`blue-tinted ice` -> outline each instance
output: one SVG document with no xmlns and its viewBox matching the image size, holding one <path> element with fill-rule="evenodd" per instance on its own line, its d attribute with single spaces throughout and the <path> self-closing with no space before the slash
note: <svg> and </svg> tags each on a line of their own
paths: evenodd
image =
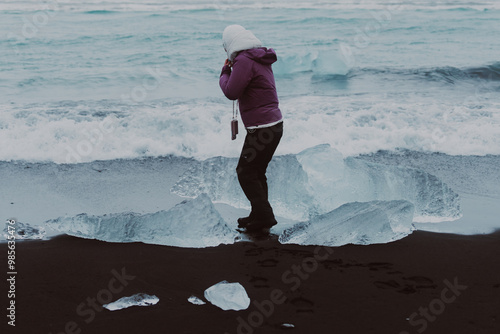
<svg viewBox="0 0 500 334">
<path fill-rule="evenodd" d="M 104 304 L 103 307 L 111 311 L 123 309 L 133 306 L 149 306 L 157 304 L 159 302 L 159 298 L 154 295 L 150 295 L 142 293 L 139 293 L 132 296 L 127 297 L 123 297 L 114 302 L 108 304 Z"/>
<path fill-rule="evenodd" d="M 226 281 L 222 281 L 205 290 L 204 295 L 207 300 L 214 305 L 224 310 L 244 310 L 248 308 L 250 304 L 250 300 L 244 287 L 239 283 L 230 283 Z"/>
<path fill-rule="evenodd" d="M 203 194 L 194 199 L 184 201 L 169 210 L 146 214 L 130 213 L 120 213 L 98 216 L 83 214 L 70 217 L 62 217 L 47 221 L 47 226 L 64 233 L 75 236 L 113 242 L 131 242 L 138 241 L 146 243 L 196 248 L 214 246 L 221 244 L 233 243 L 236 232 L 229 227 L 214 207 L 207 195 Z"/>
<path fill-rule="evenodd" d="M 14 236 L 16 240 L 33 240 L 44 239 L 46 232 L 44 226 L 33 226 L 27 223 L 23 223 L 15 220 L 14 224 L 10 224 L 6 223 L 6 226 L 3 231 L 5 239 L 9 240 L 9 237 Z"/>
<path fill-rule="evenodd" d="M 281 242 L 304 244 L 329 245 L 384 243 L 399 239 L 409 234 L 413 229 L 412 222 L 454 220 L 461 216 L 459 196 L 435 176 L 417 169 L 377 163 L 355 158 L 343 158 L 339 152 L 326 145 L 319 145 L 295 155 L 275 156 L 269 167 L 268 174 L 270 197 L 276 215 L 303 222 L 284 231 L 280 238 Z M 125 212 L 99 216 L 85 214 L 54 219 L 46 222 L 47 226 L 64 233 L 77 236 L 115 242 L 139 242 L 185 247 L 205 247 L 234 243 L 237 235 L 234 229 L 237 223 L 229 226 L 213 205 L 212 200 L 229 204 L 235 207 L 248 208 L 248 203 L 238 183 L 235 171 L 237 159 L 218 157 L 199 162 L 193 161 L 190 167 L 173 187 L 172 191 L 179 195 L 197 198 L 184 201 L 167 211 L 145 214 Z M 273 231 L 279 234 L 284 228 L 280 223 Z"/>
<path fill-rule="evenodd" d="M 412 223 L 414 207 L 409 201 L 399 200 L 401 201 L 384 201 L 356 202 L 345 204 L 329 213 L 318 216 L 306 222 L 299 223 L 283 231 L 279 238 L 280 243 L 291 243 L 305 245 L 339 246 L 351 243 L 364 245 L 378 243 L 386 243 L 400 239 L 411 233 L 414 229 Z"/>
<path fill-rule="evenodd" d="M 307 220 L 331 211 L 346 203 L 360 201 L 364 202 L 376 200 L 390 201 L 395 200 L 407 200 L 415 206 L 414 222 L 422 221 L 435 222 L 459 219 L 461 215 L 459 196 L 437 177 L 417 169 L 380 164 L 350 157 L 345 159 L 338 151 L 326 144 L 313 147 L 295 155 L 275 156 L 271 162 L 267 173 L 271 203 L 277 215 L 296 220 Z M 193 165 L 172 188 L 173 192 L 181 196 L 194 197 L 206 192 L 212 200 L 243 208 L 249 208 L 249 203 L 240 188 L 235 171 L 237 158 L 214 157 Z"/>
</svg>

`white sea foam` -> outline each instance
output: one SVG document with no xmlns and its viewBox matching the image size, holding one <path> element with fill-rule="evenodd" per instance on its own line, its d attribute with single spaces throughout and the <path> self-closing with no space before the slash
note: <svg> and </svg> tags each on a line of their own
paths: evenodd
<svg viewBox="0 0 500 334">
<path fill-rule="evenodd" d="M 9 143 L 0 150 L 0 160 L 54 161 L 60 163 L 70 163 L 150 156 L 173 155 L 203 159 L 215 156 L 238 157 L 243 141 L 244 132 L 234 141 L 229 140 L 230 103 L 223 101 L 170 105 L 161 103 L 139 106 L 133 111 L 115 112 L 119 117 L 109 108 L 83 104 L 77 107 L 63 106 L 41 106 L 23 111 L 11 109 L 4 110 L 0 120 L 0 142 Z M 276 154 L 297 153 L 304 149 L 321 144 L 328 144 L 347 156 L 401 148 L 418 151 L 447 153 L 453 155 L 475 155 L 500 154 L 500 103 L 485 102 L 481 108 L 474 104 L 455 105 L 444 102 L 421 102 L 418 97 L 410 97 L 405 101 L 359 96 L 354 100 L 350 97 L 324 97 L 285 97 L 280 104 L 285 118 L 284 136 Z M 81 110 L 92 110 L 83 116 Z"/>
</svg>

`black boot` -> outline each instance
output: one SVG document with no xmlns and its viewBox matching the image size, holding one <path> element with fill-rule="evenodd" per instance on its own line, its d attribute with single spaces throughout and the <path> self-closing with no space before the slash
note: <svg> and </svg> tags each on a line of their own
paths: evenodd
<svg viewBox="0 0 500 334">
<path fill-rule="evenodd" d="M 247 217 L 238 218 L 238 227 L 240 228 L 244 228 L 250 223 L 252 219 L 251 215 Z"/>
<path fill-rule="evenodd" d="M 245 226 L 247 232 L 260 232 L 265 230 L 269 230 L 272 227 L 277 224 L 277 222 L 273 215 L 269 215 L 271 216 L 263 217 L 252 217 L 252 218 L 249 223 Z"/>
</svg>

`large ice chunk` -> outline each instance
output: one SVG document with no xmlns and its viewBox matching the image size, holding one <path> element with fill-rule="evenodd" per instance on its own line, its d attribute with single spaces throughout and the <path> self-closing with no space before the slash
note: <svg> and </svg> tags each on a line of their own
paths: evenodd
<svg viewBox="0 0 500 334">
<path fill-rule="evenodd" d="M 157 304 L 159 302 L 159 298 L 155 296 L 142 293 L 139 293 L 132 296 L 127 297 L 123 297 L 114 302 L 108 304 L 104 304 L 103 307 L 111 311 L 123 309 L 133 306 L 149 306 Z"/>
<path fill-rule="evenodd" d="M 214 305 L 224 310 L 244 310 L 248 308 L 250 304 L 250 300 L 248 296 L 244 287 L 239 283 L 230 283 L 226 281 L 222 281 L 205 290 L 204 295 L 207 300 Z"/>
<path fill-rule="evenodd" d="M 82 214 L 71 217 L 63 217 L 47 221 L 46 225 L 61 232 L 75 236 L 114 242 L 129 242 L 140 241 L 146 243 L 185 247 L 207 247 L 233 243 L 236 233 L 227 225 L 206 194 L 202 194 L 195 199 L 182 201 L 170 210 L 147 214 L 129 213 L 122 213 L 97 216 Z"/>
<path fill-rule="evenodd" d="M 273 70 L 276 75 L 288 75 L 300 72 L 308 72 L 312 71 L 314 74 L 323 76 L 328 75 L 338 75 L 345 76 L 349 71 L 349 67 L 341 58 L 341 56 L 337 50 L 321 49 L 323 50 L 316 50 L 301 54 L 286 54 L 281 56 L 280 61 L 273 65 Z"/>
<path fill-rule="evenodd" d="M 46 232 L 44 226 L 33 226 L 27 223 L 23 223 L 18 221 L 11 220 L 12 223 L 6 223 L 6 226 L 3 231 L 6 239 L 13 236 L 17 240 L 39 240 L 44 239 Z"/>
<path fill-rule="evenodd" d="M 249 209 L 249 203 L 239 185 L 235 169 L 238 160 L 234 158 L 215 157 L 197 163 L 184 173 L 179 180 L 173 187 L 171 191 L 178 195 L 188 197 L 195 197 L 202 193 L 207 193 L 214 201 L 228 204 L 236 207 Z M 308 178 L 295 156 L 291 155 L 273 157 L 267 172 L 269 192 L 275 212 L 285 217 L 290 218 L 306 216 L 309 211 L 316 211 L 313 207 L 314 198 L 308 189 Z"/>
<path fill-rule="evenodd" d="M 401 201 L 384 201 L 356 202 L 345 204 L 330 212 L 316 217 L 306 222 L 299 223 L 290 228 L 283 231 L 279 238 L 280 243 L 290 243 L 306 245 L 340 246 L 346 244 L 362 244 L 385 243 L 400 239 L 410 234 L 413 230 L 412 222 L 414 207 L 409 201 L 399 200 Z"/>
<path fill-rule="evenodd" d="M 461 215 L 459 196 L 444 183 L 436 177 L 423 171 L 412 168 L 380 164 L 358 159 L 351 157 L 343 159 L 340 153 L 327 145 L 320 145 L 300 152 L 297 157 L 308 176 L 308 180 L 322 214 L 343 204 L 358 201 L 362 202 L 377 200 L 389 201 L 394 200 L 406 200 L 412 203 L 415 207 L 414 221 L 438 221 L 459 219 Z"/>
<path fill-rule="evenodd" d="M 321 214 L 327 213 L 343 204 L 359 201 L 389 200 L 407 200 L 415 205 L 414 221 L 438 221 L 458 219 L 461 215 L 459 196 L 435 176 L 414 168 L 387 165 L 375 163 L 351 157 L 344 159 L 338 151 L 326 144 L 313 147 L 295 155 L 275 156 L 270 164 L 267 172 L 270 200 L 276 214 L 290 219 L 307 220 Z M 249 203 L 240 188 L 235 171 L 237 159 L 231 158 L 216 157 L 199 162 L 186 171 L 172 188 L 172 192 L 182 196 L 193 197 L 205 192 L 215 201 L 226 203 L 241 208 L 249 208 Z"/>
</svg>

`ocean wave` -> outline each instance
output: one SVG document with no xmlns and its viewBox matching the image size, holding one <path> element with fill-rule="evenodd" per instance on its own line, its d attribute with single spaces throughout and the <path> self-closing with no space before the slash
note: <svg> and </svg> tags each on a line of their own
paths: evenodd
<svg viewBox="0 0 500 334">
<path fill-rule="evenodd" d="M 213 10 L 220 11 L 246 9 L 314 9 L 355 10 L 384 10 L 391 9 L 400 11 L 405 10 L 449 10 L 456 11 L 500 9 L 500 4 L 495 1 L 483 1 L 479 2 L 461 1 L 436 2 L 435 0 L 425 0 L 409 2 L 393 2 L 386 0 L 358 0 L 339 2 L 288 0 L 290 1 L 270 0 L 263 2 L 245 1 L 231 2 L 223 0 L 208 0 L 170 1 L 166 3 L 161 0 L 149 0 L 145 2 L 140 2 L 116 0 L 109 0 L 105 2 L 98 0 L 61 0 L 55 1 L 26 0 L 22 1 L 8 0 L 0 3 L 0 11 L 12 12 L 19 11 L 29 12 L 49 9 L 59 11 L 86 12 L 90 14 L 107 14 L 114 11 L 157 11 L 161 10 L 176 11 L 198 11 Z"/>
<path fill-rule="evenodd" d="M 0 160 L 51 161 L 61 163 L 69 163 L 169 155 L 204 159 L 215 156 L 238 157 L 245 135 L 239 135 L 236 141 L 229 140 L 228 124 L 231 118 L 231 104 L 224 99 L 169 102 L 163 101 L 135 104 L 112 100 L 45 103 L 18 106 L 12 105 L 2 105 L 0 119 L 0 142 L 10 143 L 0 151 Z M 418 96 L 405 96 L 404 101 L 369 95 L 354 96 L 298 96 L 282 98 L 280 106 L 285 116 L 285 134 L 279 147 L 278 154 L 293 154 L 312 146 L 327 143 L 338 150 L 346 157 L 386 150 L 407 149 L 426 152 L 440 152 L 455 155 L 475 155 L 500 154 L 500 138 L 498 134 L 500 123 L 500 103 L 492 101 L 464 101 L 460 105 L 455 101 L 424 101 Z"/>
<path fill-rule="evenodd" d="M 346 76 L 346 78 L 354 78 L 368 75 L 373 76 L 391 76 L 398 77 L 402 80 L 410 78 L 418 78 L 427 81 L 439 81 L 453 83 L 469 80 L 500 81 L 500 62 L 496 62 L 480 66 L 461 68 L 450 66 L 411 68 L 381 67 L 377 68 L 350 67 L 342 53 L 331 46 L 330 49 L 320 49 L 300 54 L 296 53 L 288 53 L 279 56 L 279 61 L 273 67 L 274 73 L 279 76 L 291 76 L 306 72 L 311 72 L 317 75 L 323 75 L 328 76 L 335 75 Z M 339 78 L 332 78 L 336 80 Z"/>
<path fill-rule="evenodd" d="M 445 82 L 453 83 L 464 80 L 475 79 L 494 81 L 500 80 L 500 62 L 498 62 L 493 64 L 480 67 L 475 67 L 462 69 L 450 66 L 444 67 L 439 67 L 431 69 L 424 69 L 413 71 L 417 75 L 422 76 L 427 79 L 432 80 L 447 81 Z"/>
<path fill-rule="evenodd" d="M 194 0 L 167 2 L 157 0 L 139 1 L 59 0 L 59 12 L 44 12 L 40 0 L 8 1 L 28 11 L 4 16 L 5 26 L 12 30 L 0 38 L 2 60 L 0 86 L 0 141 L 7 144 L 0 152 L 0 160 L 54 161 L 59 162 L 104 160 L 173 154 L 190 157 L 237 156 L 241 147 L 242 136 L 235 142 L 228 141 L 227 126 L 233 105 L 223 95 L 217 82 L 225 56 L 221 43 L 221 31 L 237 11 L 241 16 L 243 25 L 255 32 L 266 46 L 275 48 L 279 59 L 273 66 L 280 103 L 286 122 L 286 134 L 280 146 L 280 154 L 294 153 L 315 145 L 327 143 L 347 156 L 397 148 L 453 154 L 498 154 L 500 149 L 499 61 L 494 51 L 500 47 L 493 32 L 500 12 L 469 12 L 465 14 L 446 11 L 415 12 L 415 8 L 392 16 L 386 27 L 370 35 L 370 43 L 361 45 L 357 39 L 368 23 L 383 19 L 369 10 L 323 10 L 323 6 L 342 6 L 337 3 L 286 1 L 221 3 Z M 351 1 L 352 6 L 383 6 L 389 3 L 381 1 Z M 113 132 L 104 134 L 99 126 L 116 117 Z M 342 42 L 351 46 L 351 59 L 342 52 Z M 466 3 L 462 1 L 449 1 L 448 7 Z M 259 10 L 276 6 L 291 10 Z M 411 41 L 422 41 L 424 45 L 414 45 Z M 196 8 L 213 8 L 196 12 Z M 312 5 L 308 10 L 297 8 Z M 80 152 L 78 158 L 71 152 Z"/>
<path fill-rule="evenodd" d="M 482 79 L 493 80 L 500 80 L 500 62 L 499 62 L 494 63 L 494 64 L 483 67 L 472 68 L 467 70 L 467 73 L 474 77 L 477 77 Z"/>
<path fill-rule="evenodd" d="M 117 11 L 111 10 L 90 10 L 83 13 L 88 14 L 100 14 L 104 15 L 117 13 Z"/>
<path fill-rule="evenodd" d="M 399 76 L 402 78 L 414 77 L 429 81 L 442 81 L 450 83 L 455 83 L 461 81 L 475 79 L 489 81 L 500 81 L 500 62 L 496 62 L 488 65 L 465 68 L 459 68 L 451 66 L 428 68 L 419 68 L 415 69 L 409 68 L 405 69 L 397 68 L 365 68 L 351 69 L 348 74 L 348 77 L 354 77 L 366 75 L 390 75 Z"/>
</svg>

